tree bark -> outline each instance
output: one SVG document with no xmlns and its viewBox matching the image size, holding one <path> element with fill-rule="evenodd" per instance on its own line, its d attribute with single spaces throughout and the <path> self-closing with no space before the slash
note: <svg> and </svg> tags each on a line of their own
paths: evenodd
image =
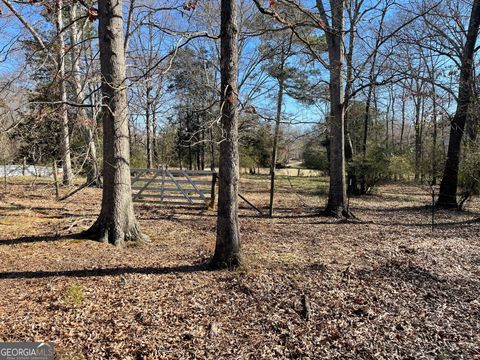
<svg viewBox="0 0 480 360">
<path fill-rule="evenodd" d="M 71 160 L 70 139 L 68 115 L 66 101 L 67 103 L 67 95 L 65 81 L 65 46 L 63 28 L 63 0 L 58 0 L 57 5 L 57 16 L 56 20 L 58 51 L 58 73 L 60 93 L 62 103 L 60 106 L 61 130 L 62 157 L 63 177 L 63 185 L 71 185 L 73 178 Z"/>
<path fill-rule="evenodd" d="M 415 103 L 415 170 L 414 179 L 417 183 L 420 179 L 420 175 L 421 149 L 421 143 L 422 139 L 421 134 L 421 115 L 422 99 L 418 97 Z"/>
<path fill-rule="evenodd" d="M 437 136 L 438 138 L 437 131 L 437 104 L 436 89 L 434 84 L 432 82 L 432 95 L 433 111 L 432 120 L 433 126 L 432 141 L 432 155 L 431 153 L 432 161 L 432 175 L 431 184 L 436 186 L 437 180 Z"/>
<path fill-rule="evenodd" d="M 368 91 L 365 108 L 364 121 L 363 137 L 362 146 L 362 150 L 363 158 L 365 161 L 367 152 L 368 135 L 370 116 L 370 109 L 372 100 L 373 88 L 371 85 L 368 90 Z"/>
<path fill-rule="evenodd" d="M 270 193 L 269 212 L 269 216 L 272 217 L 273 215 L 274 202 L 275 186 L 276 166 L 278 150 L 278 144 L 280 129 L 281 117 L 283 101 L 284 83 L 283 77 L 280 77 L 278 84 L 279 84 L 277 100 L 277 108 L 275 126 L 274 133 L 272 154 L 270 174 Z M 283 71 L 284 62 L 282 58 L 281 68 L 280 72 L 284 72 Z"/>
<path fill-rule="evenodd" d="M 93 133 L 93 128 L 95 125 L 95 118 L 90 121 L 88 119 L 87 113 L 84 107 L 78 107 L 76 117 L 77 124 L 80 124 L 82 131 L 84 140 L 87 145 L 87 156 L 86 167 L 87 183 L 90 186 L 100 186 L 101 183 L 97 160 L 97 151 Z M 70 50 L 71 54 L 72 69 L 73 77 L 73 82 L 75 93 L 76 102 L 79 104 L 83 104 L 85 98 L 84 87 L 81 83 L 80 60 L 80 51 L 78 50 L 79 42 L 79 36 L 77 22 L 77 3 L 72 3 L 70 10 L 71 27 L 70 32 L 71 43 L 72 49 Z"/>
<path fill-rule="evenodd" d="M 353 144 L 351 139 L 350 130 L 349 105 L 351 94 L 353 87 L 353 77 L 354 71 L 353 60 L 353 56 L 355 45 L 355 37 L 357 28 L 357 24 L 361 17 L 360 14 L 360 10 L 363 0 L 352 3 L 348 7 L 348 13 L 350 25 L 349 34 L 349 41 L 348 50 L 345 56 L 347 69 L 346 70 L 346 78 L 344 103 L 345 113 L 344 118 L 345 126 L 344 124 L 345 136 L 345 158 L 347 162 L 353 160 L 354 152 Z"/>
<path fill-rule="evenodd" d="M 155 167 L 158 167 L 159 160 L 158 145 L 158 127 L 156 113 L 156 108 L 157 106 L 155 101 L 154 103 L 153 101 L 151 110 L 152 118 L 152 135 L 153 157 L 153 162 Z"/>
<path fill-rule="evenodd" d="M 101 0 L 98 2 L 99 8 L 99 37 L 101 72 L 102 76 L 103 114 L 103 124 L 104 140 L 103 144 L 104 168 L 104 182 L 101 211 L 97 221 L 83 235 L 104 242 L 108 242 L 117 246 L 121 246 L 127 241 L 140 241 L 148 239 L 141 232 L 134 214 L 131 191 L 129 140 L 126 76 L 123 36 L 122 0 Z"/>
<path fill-rule="evenodd" d="M 332 16 L 332 23 L 331 30 L 326 33 L 329 57 L 330 87 L 331 117 L 330 122 L 330 180 L 328 201 L 326 211 L 328 213 L 338 217 L 347 216 L 346 207 L 345 151 L 344 122 L 345 109 L 344 104 L 343 74 L 344 64 L 344 47 L 343 43 L 344 13 L 344 3 L 340 1 L 334 1 L 331 8 Z M 323 4 L 321 4 L 320 12 L 324 13 Z M 317 6 L 322 2 L 317 1 Z"/>
<path fill-rule="evenodd" d="M 221 121 L 223 137 L 220 150 L 218 207 L 217 220 L 217 233 L 215 253 L 211 262 L 213 268 L 233 268 L 239 266 L 241 262 L 240 245 L 240 234 L 238 216 L 239 157 L 238 144 L 238 50 L 237 5 L 236 0 L 221 0 L 221 56 L 220 60 L 221 78 L 221 102 L 222 106 Z"/>
<path fill-rule="evenodd" d="M 407 99 L 406 97 L 406 93 L 405 88 L 402 95 L 402 111 L 401 109 L 402 115 L 402 119 L 400 135 L 400 139 L 399 143 L 400 151 L 403 152 L 403 143 L 405 127 L 406 115 L 406 103 Z"/>
<path fill-rule="evenodd" d="M 395 109 L 395 105 L 396 99 L 394 92 L 392 88 L 392 110 L 391 125 L 390 129 L 391 133 L 391 143 L 392 153 L 396 152 L 395 151 L 396 146 L 395 145 L 395 140 L 394 125 L 396 113 Z M 388 138 L 387 141 L 388 143 Z"/>
<path fill-rule="evenodd" d="M 147 168 L 151 169 L 153 167 L 152 146 L 152 135 L 151 112 L 151 102 L 152 104 L 151 95 L 152 88 L 150 77 L 146 81 L 146 105 L 145 109 L 146 129 L 146 150 Z"/>
<path fill-rule="evenodd" d="M 458 174 L 462 137 L 465 129 L 465 125 L 468 113 L 468 107 L 471 101 L 472 89 L 471 83 L 475 48 L 480 22 L 480 0 L 475 0 L 473 4 L 467 34 L 466 42 L 463 51 L 461 62 L 460 76 L 457 106 L 456 112 L 451 124 L 449 142 L 447 156 L 443 176 L 440 187 L 440 192 L 437 204 L 438 207 L 457 208 L 457 202 L 456 198 L 458 182 Z"/>
</svg>

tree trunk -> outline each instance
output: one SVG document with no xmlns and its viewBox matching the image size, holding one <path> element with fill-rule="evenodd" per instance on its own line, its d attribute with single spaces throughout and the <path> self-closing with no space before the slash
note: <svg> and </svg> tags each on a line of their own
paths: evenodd
<svg viewBox="0 0 480 360">
<path fill-rule="evenodd" d="M 127 241 L 139 241 L 148 239 L 141 232 L 134 214 L 131 190 L 129 140 L 128 118 L 125 59 L 124 54 L 123 39 L 122 0 L 101 0 L 98 2 L 99 8 L 99 40 L 102 81 L 103 109 L 103 130 L 104 134 L 103 149 L 104 162 L 103 166 L 104 182 L 101 211 L 97 221 L 83 234 L 94 239 L 120 246 Z"/>
<path fill-rule="evenodd" d="M 210 169 L 211 171 L 215 171 L 215 139 L 213 131 L 213 129 L 210 125 L 209 133 L 210 141 L 210 154 L 211 158 L 210 161 Z"/>
<path fill-rule="evenodd" d="M 135 8 L 136 5 L 135 0 L 130 0 L 129 5 L 128 16 L 127 14 L 126 29 L 125 33 L 124 48 L 126 53 L 129 49 L 129 42 L 131 34 L 131 28 L 133 20 L 133 15 Z"/>
<path fill-rule="evenodd" d="M 402 102 L 402 119 L 400 135 L 399 147 L 401 152 L 403 151 L 403 143 L 405 127 L 406 113 L 406 101 L 407 101 L 406 97 L 405 90 L 403 91 Z"/>
<path fill-rule="evenodd" d="M 219 188 L 217 222 L 217 233 L 215 253 L 211 263 L 214 268 L 231 268 L 239 266 L 241 262 L 240 245 L 240 234 L 238 216 L 239 157 L 238 146 L 238 111 L 237 107 L 238 101 L 238 45 L 237 40 L 238 36 L 237 19 L 237 0 L 221 0 L 221 57 L 220 61 L 221 77 L 221 99 L 222 105 L 221 122 L 224 138 L 221 144 L 219 171 Z"/>
<path fill-rule="evenodd" d="M 56 21 L 58 50 L 58 73 L 60 93 L 62 103 L 60 107 L 62 145 L 63 165 L 63 185 L 69 185 L 72 183 L 73 177 L 71 161 L 69 126 L 67 107 L 66 103 L 67 101 L 67 96 L 65 80 L 65 48 L 63 28 L 63 0 L 58 0 L 57 5 L 57 17 Z"/>
<path fill-rule="evenodd" d="M 389 146 L 389 118 L 390 110 L 392 105 L 391 98 L 390 98 L 388 103 L 387 106 L 385 117 L 385 140 L 385 148 L 388 152 Z"/>
<path fill-rule="evenodd" d="M 206 147 L 205 140 L 205 131 L 206 130 L 202 129 L 201 134 L 201 170 L 205 170 L 205 152 L 206 154 L 205 147 Z"/>
<path fill-rule="evenodd" d="M 373 88 L 374 87 L 370 86 L 368 91 L 365 108 L 364 123 L 363 135 L 362 150 L 363 158 L 365 161 L 367 152 L 368 134 L 370 118 L 370 109 L 372 100 Z"/>
<path fill-rule="evenodd" d="M 280 129 L 281 117 L 283 101 L 284 83 L 283 77 L 280 77 L 278 84 L 279 84 L 277 100 L 277 108 L 275 125 L 273 143 L 272 155 L 270 173 L 270 193 L 269 212 L 269 216 L 272 217 L 273 215 L 274 202 L 275 186 L 275 178 L 276 166 L 278 149 L 278 144 Z M 284 61 L 282 60 L 280 72 L 283 72 Z"/>
<path fill-rule="evenodd" d="M 393 89 L 392 90 L 392 110 L 391 125 L 390 129 L 391 133 L 391 145 L 392 153 L 396 152 L 395 151 L 396 146 L 395 145 L 395 140 L 394 125 L 396 113 L 395 108 L 395 102 L 396 98 Z M 387 141 L 388 143 L 388 138 Z"/>
<path fill-rule="evenodd" d="M 349 35 L 349 41 L 348 50 L 345 57 L 346 63 L 346 78 L 344 102 L 345 113 L 344 117 L 345 147 L 345 159 L 347 162 L 353 160 L 354 151 L 353 144 L 351 139 L 350 130 L 349 105 L 353 84 L 353 72 L 354 74 L 353 56 L 355 45 L 355 37 L 357 28 L 356 26 L 359 19 L 361 5 L 356 2 L 348 7 L 348 11 L 350 24 Z"/>
<path fill-rule="evenodd" d="M 373 102 L 374 116 L 372 117 L 373 127 L 375 130 L 378 129 L 379 122 L 378 93 L 378 88 L 375 86 L 373 89 Z M 378 136 L 379 132 L 374 130 L 373 134 L 374 138 L 373 139 L 375 144 L 377 144 L 379 140 Z"/>
<path fill-rule="evenodd" d="M 86 111 L 84 107 L 77 108 L 76 121 L 81 127 L 84 140 L 87 145 L 87 159 L 85 164 L 86 168 L 87 183 L 90 186 L 100 186 L 101 184 L 100 175 L 98 169 L 96 144 L 95 143 L 93 133 L 93 129 L 95 125 L 95 119 L 89 120 Z M 79 36 L 77 22 L 77 4 L 73 2 L 70 9 L 71 29 L 71 56 L 73 79 L 76 101 L 79 104 L 83 104 L 85 98 L 84 87 L 81 82 L 80 61 L 80 51 L 78 50 L 79 42 Z"/>
<path fill-rule="evenodd" d="M 153 101 L 151 110 L 152 116 L 152 136 L 153 156 L 153 162 L 155 167 L 158 167 L 159 160 L 158 145 L 158 127 L 156 113 L 156 102 L 154 102 Z"/>
<path fill-rule="evenodd" d="M 191 142 L 189 139 L 188 150 L 189 166 L 189 170 L 193 170 L 193 155 Z"/>
<path fill-rule="evenodd" d="M 420 179 L 422 183 L 424 180 L 424 175 L 425 175 L 423 170 L 424 156 L 424 150 L 423 152 L 424 146 L 423 141 L 424 137 L 425 121 L 425 97 L 422 97 L 422 102 L 420 121 L 420 138 L 419 142 L 420 164 Z"/>
<path fill-rule="evenodd" d="M 373 86 L 370 86 L 368 90 L 365 108 L 363 132 L 362 151 L 363 161 L 366 162 L 367 158 L 367 150 L 370 119 L 370 111 L 372 100 L 373 90 Z M 364 195 L 368 191 L 367 186 L 367 179 L 366 175 L 365 170 L 362 170 L 360 181 L 360 186 L 359 193 Z"/>
<path fill-rule="evenodd" d="M 332 7 L 332 31 L 327 33 L 327 40 L 329 56 L 330 87 L 331 117 L 330 121 L 331 125 L 330 134 L 330 180 L 328 201 L 326 209 L 326 212 L 335 216 L 347 216 L 346 207 L 345 151 L 344 124 L 344 116 L 345 112 L 344 103 L 343 77 L 344 59 L 343 38 L 344 16 L 344 3 L 340 1 L 334 1 Z"/>
<path fill-rule="evenodd" d="M 432 121 L 433 125 L 432 144 L 432 152 L 431 156 L 432 166 L 432 175 L 431 184 L 436 186 L 437 180 L 436 178 L 437 174 L 437 155 L 436 157 L 437 149 L 437 108 L 436 89 L 434 84 L 432 84 L 432 94 L 433 110 Z"/>
<path fill-rule="evenodd" d="M 480 22 L 480 0 L 474 0 L 468 28 L 466 41 L 462 56 L 461 63 L 458 97 L 456 112 L 451 124 L 450 134 L 447 157 L 443 177 L 441 182 L 439 198 L 436 206 L 452 208 L 457 208 L 457 202 L 456 197 L 458 181 L 458 173 L 462 138 L 465 128 L 469 105 L 471 100 L 472 90 L 471 84 L 475 46 L 478 34 Z"/>
<path fill-rule="evenodd" d="M 152 88 L 151 85 L 151 80 L 147 78 L 146 83 L 146 106 L 145 111 L 146 127 L 146 150 L 147 168 L 151 169 L 153 165 L 152 156 L 152 136 L 151 113 L 151 96 L 150 96 Z"/>
<path fill-rule="evenodd" d="M 421 113 L 421 99 L 417 98 L 415 102 L 415 172 L 414 179 L 417 183 L 420 179 L 420 170 L 421 150 L 421 133 L 420 129 Z"/>
</svg>

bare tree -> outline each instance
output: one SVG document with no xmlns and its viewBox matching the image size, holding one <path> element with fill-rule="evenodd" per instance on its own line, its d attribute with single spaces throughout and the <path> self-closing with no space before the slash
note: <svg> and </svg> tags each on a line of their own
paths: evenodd
<svg viewBox="0 0 480 360">
<path fill-rule="evenodd" d="M 220 147 L 219 182 L 219 187 L 217 221 L 217 233 L 215 253 L 211 262 L 213 268 L 232 268 L 241 264 L 240 243 L 240 233 L 238 215 L 239 160 L 238 143 L 238 51 L 237 0 L 221 0 L 221 55 L 220 59 L 221 75 L 221 121 L 223 138 Z"/>
<path fill-rule="evenodd" d="M 67 104 L 67 93 L 65 77 L 65 45 L 63 29 L 63 0 L 57 0 L 56 16 L 57 37 L 58 47 L 58 75 L 60 87 L 61 102 L 60 106 L 61 126 L 61 131 L 62 140 L 61 138 L 63 161 L 62 160 L 63 171 L 63 184 L 68 185 L 72 184 L 73 177 L 71 160 L 70 141 L 69 123 L 68 119 Z"/>
<path fill-rule="evenodd" d="M 103 148 L 103 191 L 101 211 L 97 221 L 83 234 L 88 237 L 119 246 L 123 245 L 125 241 L 140 241 L 148 239 L 141 232 L 134 213 L 131 192 L 129 140 L 128 117 L 125 62 L 123 38 L 122 0 L 100 0 L 98 12 L 99 22 L 98 26 L 102 83 L 103 105 L 103 131 L 104 135 Z"/>
<path fill-rule="evenodd" d="M 472 76 L 474 55 L 480 22 L 480 0 L 474 0 L 470 17 L 466 39 L 461 59 L 460 78 L 458 93 L 457 107 L 456 112 L 451 124 L 448 152 L 440 188 L 440 194 L 437 202 L 437 206 L 451 208 L 457 208 L 457 203 L 456 195 L 457 193 L 459 163 L 460 159 L 461 144 L 467 118 L 469 105 L 471 101 L 472 93 Z"/>
<path fill-rule="evenodd" d="M 83 104 L 85 97 L 85 84 L 82 84 L 80 66 L 80 39 L 77 21 L 78 6 L 75 2 L 70 7 L 70 18 L 71 22 L 70 29 L 71 49 L 72 79 L 75 94 L 74 95 L 75 101 L 80 106 L 76 108 L 76 121 L 80 126 L 82 130 L 84 140 L 87 146 L 87 158 L 86 165 L 87 183 L 91 186 L 98 186 L 101 184 L 100 175 L 97 162 L 97 151 L 94 139 L 94 133 L 93 129 L 95 125 L 95 119 L 88 119 L 86 108 Z"/>
<path fill-rule="evenodd" d="M 344 19 L 345 3 L 341 1 L 330 0 L 331 15 L 329 20 L 322 0 L 317 0 L 316 3 L 324 26 L 328 49 L 330 81 L 330 174 L 330 182 L 328 200 L 326 211 L 331 214 L 340 217 L 349 215 L 346 208 L 346 189 L 345 166 L 345 135 L 344 122 L 345 118 L 344 95 Z"/>
</svg>

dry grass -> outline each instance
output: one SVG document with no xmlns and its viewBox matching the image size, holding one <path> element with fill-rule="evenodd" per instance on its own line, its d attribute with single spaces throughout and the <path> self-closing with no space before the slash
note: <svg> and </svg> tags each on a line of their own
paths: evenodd
<svg viewBox="0 0 480 360">
<path fill-rule="evenodd" d="M 0 201 L 0 341 L 44 340 L 56 341 L 60 359 L 204 359 L 266 359 L 293 358 L 316 359 L 467 359 L 480 358 L 480 223 L 471 220 L 479 217 L 479 200 L 469 204 L 467 212 L 439 212 L 437 230 L 431 231 L 428 193 L 422 187 L 393 185 L 380 187 L 375 195 L 351 199 L 351 207 L 362 222 L 346 223 L 314 215 L 324 204 L 325 179 L 294 179 L 291 185 L 285 178 L 280 180 L 277 216 L 273 219 L 258 217 L 255 211 L 241 203 L 241 223 L 245 265 L 235 271 L 208 272 L 202 266 L 212 253 L 215 239 L 215 212 L 142 205 L 135 207 L 143 229 L 153 239 L 150 244 L 119 249 L 95 242 L 71 239 L 68 234 L 82 230 L 92 222 L 99 209 L 100 191 L 89 188 L 63 203 L 55 202 L 53 186 L 47 183 L 11 185 L 9 191 Z M 258 206 L 266 206 L 268 183 L 250 178 L 242 181 L 242 193 Z M 311 307 L 307 316 L 305 302 Z"/>
</svg>

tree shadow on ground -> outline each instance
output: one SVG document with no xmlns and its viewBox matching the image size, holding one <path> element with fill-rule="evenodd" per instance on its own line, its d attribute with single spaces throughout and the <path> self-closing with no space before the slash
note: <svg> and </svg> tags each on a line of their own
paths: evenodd
<svg viewBox="0 0 480 360">
<path fill-rule="evenodd" d="M 424 204 L 424 205 L 393 207 L 379 207 L 375 208 L 362 206 L 352 206 L 353 211 L 354 210 L 369 211 L 379 213 L 418 213 L 431 214 L 432 210 L 431 204 Z M 478 216 L 478 213 L 468 210 L 447 209 L 443 209 L 435 208 L 435 214 L 450 214 L 454 216 L 457 215 L 467 215 Z"/>
<path fill-rule="evenodd" d="M 87 269 L 51 271 L 22 271 L 0 272 L 0 280 L 5 279 L 36 279 L 58 277 L 77 277 L 81 278 L 90 277 L 116 276 L 120 275 L 133 274 L 163 275 L 173 273 L 190 273 L 206 271 L 210 271 L 208 264 L 198 264 L 196 265 L 183 265 L 168 267 L 123 267 L 109 268 Z"/>
<path fill-rule="evenodd" d="M 444 222 L 440 222 L 436 221 L 434 225 L 434 229 L 437 228 L 449 228 L 462 227 L 466 225 L 480 225 L 479 220 L 472 219 L 470 220 L 458 221 Z M 402 222 L 376 222 L 375 225 L 388 226 L 393 226 L 416 227 L 426 227 L 431 228 L 433 223 L 429 222 L 419 223 L 418 222 L 414 223 Z"/>
<path fill-rule="evenodd" d="M 413 206 L 389 207 L 380 207 L 374 208 L 376 207 L 360 206 L 352 206 L 352 210 L 356 210 L 376 212 L 395 212 L 393 213 L 411 212 L 409 213 L 416 212 L 414 213 L 420 212 L 422 213 L 431 212 L 431 205 L 416 205 L 418 206 Z"/>
<path fill-rule="evenodd" d="M 445 301 L 455 304 L 461 301 L 469 302 L 477 298 L 480 285 L 479 281 L 466 278 L 450 277 L 442 277 L 430 270 L 420 265 L 407 261 L 391 260 L 377 268 L 371 269 L 361 269 L 356 271 L 356 275 L 363 281 L 374 281 L 377 279 L 387 280 L 396 284 L 400 282 L 412 285 L 423 292 L 424 296 L 424 300 L 428 301 L 441 298 Z"/>
<path fill-rule="evenodd" d="M 252 214 L 240 213 L 239 218 L 275 219 L 302 218 L 313 218 L 317 217 L 328 216 L 326 212 L 317 208 L 313 207 L 308 211 L 310 209 L 302 209 L 302 213 L 295 208 L 276 208 L 273 217 L 268 217 L 268 209 L 263 207 L 261 209 L 264 214 L 260 214 L 250 207 L 241 205 L 240 210 L 247 210 L 253 212 Z M 187 211 L 178 211 L 170 212 L 166 211 L 155 215 L 149 214 L 146 216 L 143 214 L 139 214 L 138 218 L 142 220 L 166 220 L 179 221 L 175 216 L 189 216 L 194 217 L 217 218 L 217 212 L 208 210 L 196 211 Z"/>
<path fill-rule="evenodd" d="M 6 212 L 4 215 L 10 217 L 23 217 L 25 214 L 12 214 L 7 212 L 17 211 L 22 211 L 27 210 L 42 215 L 38 217 L 46 218 L 59 219 L 70 217 L 81 217 L 81 215 L 64 211 L 64 207 L 53 207 L 31 206 L 19 204 L 11 203 L 7 205 L 0 206 L 0 213 Z M 60 212 L 56 214 L 51 212 Z"/>
<path fill-rule="evenodd" d="M 77 240 L 82 238 L 75 234 L 71 234 L 63 235 L 53 234 L 55 235 L 41 235 L 25 236 L 13 239 L 0 240 L 0 246 L 14 245 L 21 244 L 33 243 L 42 242 L 52 242 L 66 240 Z"/>
<path fill-rule="evenodd" d="M 299 225 L 372 225 L 389 227 L 391 226 L 414 227 L 418 227 L 431 228 L 432 226 L 431 221 L 425 221 L 424 223 L 414 222 L 399 222 L 391 221 L 393 222 L 383 221 L 351 221 L 339 220 L 335 221 L 334 219 L 331 221 L 324 220 L 305 222 L 299 223 Z M 480 226 L 480 221 L 477 219 L 471 219 L 473 220 L 468 220 L 452 222 L 445 222 L 441 223 L 437 221 L 435 222 L 434 229 L 441 229 L 461 227 L 467 225 Z M 291 225 L 291 223 L 285 222 L 279 222 L 276 224 Z"/>
</svg>

